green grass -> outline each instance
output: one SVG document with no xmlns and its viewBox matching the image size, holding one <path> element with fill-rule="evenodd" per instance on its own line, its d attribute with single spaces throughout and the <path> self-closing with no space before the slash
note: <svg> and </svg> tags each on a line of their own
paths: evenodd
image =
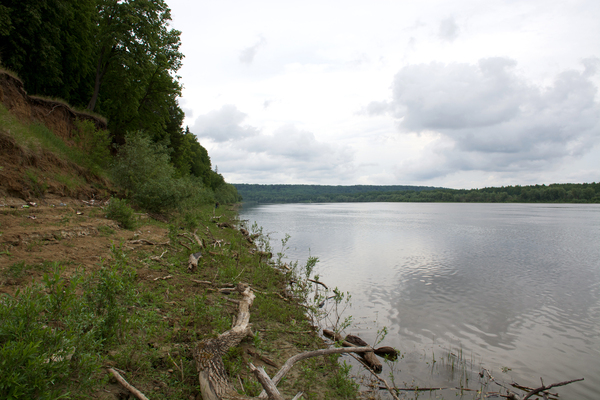
<svg viewBox="0 0 600 400">
<path fill-rule="evenodd" d="M 64 140 L 57 136 L 45 126 L 40 123 L 34 123 L 26 124 L 21 122 L 9 112 L 3 104 L 0 104 L 0 127 L 11 135 L 20 146 L 32 152 L 36 153 L 45 150 L 52 152 L 61 158 L 72 162 L 76 164 L 90 168 L 95 174 L 106 177 L 106 173 L 100 168 L 90 161 L 90 156 L 77 148 L 69 146 Z"/>
<path fill-rule="evenodd" d="M 0 376 L 9 377 L 0 386 L 0 398 L 64 398 L 83 399 L 102 389 L 108 378 L 104 367 L 113 366 L 123 371 L 126 379 L 152 399 L 189 398 L 199 396 L 198 377 L 191 349 L 194 343 L 205 338 L 215 337 L 231 328 L 233 316 L 237 314 L 237 306 L 226 300 L 226 296 L 191 282 L 191 279 L 214 281 L 217 287 L 232 281 L 248 283 L 259 292 L 250 312 L 256 334 L 244 340 L 245 346 L 253 346 L 263 355 L 283 363 L 282 351 L 273 341 L 285 338 L 298 352 L 321 347 L 321 340 L 317 335 L 305 334 L 310 327 L 301 307 L 276 295 L 285 285 L 285 277 L 272 268 L 265 259 L 249 252 L 250 246 L 237 229 L 219 228 L 211 220 L 211 212 L 197 211 L 192 217 L 196 222 L 190 224 L 190 216 L 175 217 L 170 228 L 171 246 L 150 247 L 134 257 L 121 246 L 113 246 L 111 255 L 96 272 L 80 270 L 66 279 L 59 264 L 30 265 L 15 263 L 3 273 L 22 278 L 35 268 L 47 273 L 42 282 L 25 288 L 14 295 L 0 297 Z M 308 398 L 314 398 L 324 390 L 325 398 L 354 398 L 356 393 L 345 366 L 338 367 L 337 358 L 318 358 L 305 365 L 297 380 L 288 380 L 278 385 L 286 394 L 306 389 Z M 227 351 L 224 362 L 232 383 L 239 392 L 257 396 L 262 389 L 248 369 L 248 358 L 241 346 Z M 181 235 L 192 235 L 188 228 L 194 228 L 208 246 L 197 270 L 190 273 L 186 267 L 189 250 L 180 245 L 179 240 L 197 252 L 201 248 Z M 172 279 L 154 281 L 154 278 L 172 274 Z M 141 279 L 138 273 L 141 269 L 152 276 Z M 221 247 L 212 245 L 214 240 L 221 240 Z M 160 260 L 151 259 L 165 251 Z M 208 251 L 218 253 L 214 257 Z"/>
<path fill-rule="evenodd" d="M 17 262 L 10 265 L 4 270 L 2 274 L 6 277 L 14 279 L 20 279 L 30 273 L 34 271 L 42 272 L 46 272 L 54 268 L 55 264 L 50 262 L 44 262 L 39 264 L 29 265 L 22 261 L 21 262 Z M 10 253 L 6 250 L 5 254 L 9 255 Z"/>
</svg>

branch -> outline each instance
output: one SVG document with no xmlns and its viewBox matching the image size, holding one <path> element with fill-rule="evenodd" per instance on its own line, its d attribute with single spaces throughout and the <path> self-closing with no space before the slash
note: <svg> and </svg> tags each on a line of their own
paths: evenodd
<svg viewBox="0 0 600 400">
<path fill-rule="evenodd" d="M 352 353 L 352 352 L 361 353 L 372 351 L 371 347 L 349 347 L 345 348 L 335 348 L 323 349 L 301 353 L 288 359 L 276 375 L 272 379 L 273 384 L 277 385 L 281 380 L 288 373 L 295 363 L 305 359 L 325 355 L 333 354 Z M 267 392 L 263 391 L 258 397 L 260 399 L 267 399 Z"/>
<path fill-rule="evenodd" d="M 307 279 L 307 280 L 316 284 L 318 284 L 322 286 L 326 289 L 328 289 L 328 287 L 323 283 L 319 281 L 311 279 Z"/>
<path fill-rule="evenodd" d="M 117 371 L 112 368 L 109 368 L 108 371 L 114 376 L 117 381 L 137 398 L 140 400 L 149 400 L 146 396 L 126 381 Z"/>
<path fill-rule="evenodd" d="M 261 384 L 268 395 L 269 400 L 284 400 L 273 382 L 266 373 L 263 368 L 256 368 L 251 362 L 249 365 L 252 372 L 253 372 L 257 379 Z"/>
<path fill-rule="evenodd" d="M 578 378 L 580 379 L 576 379 L 562 382 L 556 383 L 546 386 L 542 385 L 542 386 L 529 392 L 522 400 L 526 400 L 530 398 L 532 396 L 538 393 L 543 391 L 548 390 L 554 387 L 564 386 L 571 383 L 575 382 L 582 381 L 585 379 L 583 378 Z"/>
</svg>

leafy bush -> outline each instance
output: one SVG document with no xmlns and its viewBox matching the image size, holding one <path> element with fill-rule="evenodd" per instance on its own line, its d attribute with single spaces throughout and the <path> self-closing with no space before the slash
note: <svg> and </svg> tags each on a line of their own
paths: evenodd
<svg viewBox="0 0 600 400">
<path fill-rule="evenodd" d="M 128 315 L 125 301 L 130 303 L 135 293 L 133 289 L 135 273 L 129 265 L 122 250 L 113 245 L 113 261 L 84 280 L 81 275 L 76 274 L 68 278 L 63 277 L 63 271 L 57 263 L 53 263 L 54 270 L 43 277 L 41 284 L 36 284 L 21 292 L 17 291 L 14 297 L 3 295 L 0 299 L 0 386 L 0 399 L 52 399 L 71 398 L 71 390 L 77 386 L 84 391 L 99 382 L 90 378 L 98 373 L 102 364 L 100 355 L 108 342 L 114 341 L 128 324 L 126 319 Z"/>
<path fill-rule="evenodd" d="M 170 163 L 169 149 L 165 145 L 158 143 L 153 143 L 152 139 L 140 132 L 126 135 L 126 144 L 121 147 L 112 169 L 115 182 L 129 192 L 136 204 L 151 212 L 162 213 L 211 201 L 212 197 L 204 187 L 200 178 L 189 176 L 177 179 L 177 171 Z"/>
<path fill-rule="evenodd" d="M 97 353 L 98 343 L 92 337 L 81 322 L 91 318 L 89 310 L 75 292 L 80 280 L 74 277 L 68 281 L 60 277 L 61 269 L 56 263 L 54 272 L 44 276 L 43 285 L 35 285 L 22 292 L 17 292 L 14 297 L 6 296 L 0 300 L 0 363 L 0 399 L 58 399 L 68 397 L 68 393 L 64 393 L 64 386 L 75 380 L 88 383 L 90 375 L 99 369 L 98 358 L 89 355 Z"/>
<path fill-rule="evenodd" d="M 107 215 L 106 213 L 107 218 L 117 221 L 123 228 L 131 230 L 135 228 L 135 222 L 134 211 L 128 204 L 127 200 L 123 200 L 116 198 L 111 198 L 109 203 L 106 209 Z"/>
<path fill-rule="evenodd" d="M 110 149 L 111 139 L 108 131 L 97 129 L 94 123 L 89 120 L 77 120 L 75 123 L 77 130 L 76 140 L 87 156 L 87 165 L 90 167 L 98 166 L 104 168 L 108 166 L 110 159 Z"/>
</svg>

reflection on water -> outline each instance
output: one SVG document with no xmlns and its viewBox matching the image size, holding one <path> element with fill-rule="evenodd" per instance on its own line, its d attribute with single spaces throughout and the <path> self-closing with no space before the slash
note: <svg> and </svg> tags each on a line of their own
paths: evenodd
<svg viewBox="0 0 600 400">
<path fill-rule="evenodd" d="M 600 375 L 600 207 L 596 205 L 366 203 L 365 203 L 355 204 L 292 204 L 259 206 L 242 209 L 241 218 L 256 221 L 277 240 L 287 233 L 291 235 L 289 258 L 304 260 L 310 254 L 320 258 L 319 273 L 325 281 L 351 293 L 353 298 L 352 314 L 358 323 L 353 331 L 368 339 L 374 339 L 377 327 L 387 326 L 390 332 L 385 343 L 405 351 L 421 352 L 433 344 L 448 348 L 462 348 L 464 352 L 493 370 L 508 366 L 514 379 L 522 384 L 537 385 L 541 375 L 546 383 L 583 377 L 587 380 L 557 390 L 567 398 L 597 398 L 593 386 Z"/>
</svg>

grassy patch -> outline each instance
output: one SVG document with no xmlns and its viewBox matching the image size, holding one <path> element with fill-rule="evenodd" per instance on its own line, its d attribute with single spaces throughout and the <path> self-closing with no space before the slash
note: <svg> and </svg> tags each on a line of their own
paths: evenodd
<svg viewBox="0 0 600 400">
<path fill-rule="evenodd" d="M 23 289 L 12 297 L 4 296 L 0 302 L 0 318 L 9 318 L 0 328 L 0 361 L 0 374 L 9 377 L 8 384 L 0 389 L 0 398 L 59 398 L 63 396 L 82 399 L 101 392 L 108 379 L 103 367 L 111 366 L 123 371 L 125 378 L 152 399 L 164 399 L 197 397 L 199 393 L 197 372 L 191 349 L 199 340 L 214 337 L 230 329 L 238 306 L 226 299 L 238 296 L 221 294 L 215 289 L 231 283 L 244 282 L 256 290 L 257 297 L 250 311 L 255 335 L 244 340 L 242 345 L 229 350 L 223 360 L 231 382 L 240 393 L 256 397 L 262 389 L 248 369 L 249 357 L 245 349 L 250 348 L 281 365 L 292 354 L 322 346 L 321 338 L 314 334 L 307 334 L 311 329 L 301 307 L 293 300 L 284 300 L 281 296 L 288 278 L 273 268 L 272 261 L 260 255 L 239 231 L 230 227 L 219 228 L 215 221 L 229 221 L 232 226 L 238 225 L 234 215 L 227 214 L 218 220 L 212 220 L 212 207 L 174 218 L 169 228 L 170 246 L 149 246 L 131 253 L 120 246 L 113 246 L 111 254 L 95 272 L 80 270 L 67 278 L 58 264 L 35 266 L 16 263 L 3 272 L 14 278 L 27 276 L 35 267 L 46 273 L 42 282 Z M 279 385 L 287 399 L 303 389 L 309 398 L 350 398 L 352 390 L 346 371 L 338 369 L 336 360 L 322 358 L 311 361 Z M 188 249 L 204 253 L 198 267 L 193 273 L 187 270 Z M 193 231 L 207 247 L 201 248 L 192 235 Z M 212 281 L 214 285 L 201 285 L 192 281 Z M 267 372 L 272 376 L 276 371 L 269 366 Z M 36 386 L 24 384 L 33 381 Z"/>
</svg>

